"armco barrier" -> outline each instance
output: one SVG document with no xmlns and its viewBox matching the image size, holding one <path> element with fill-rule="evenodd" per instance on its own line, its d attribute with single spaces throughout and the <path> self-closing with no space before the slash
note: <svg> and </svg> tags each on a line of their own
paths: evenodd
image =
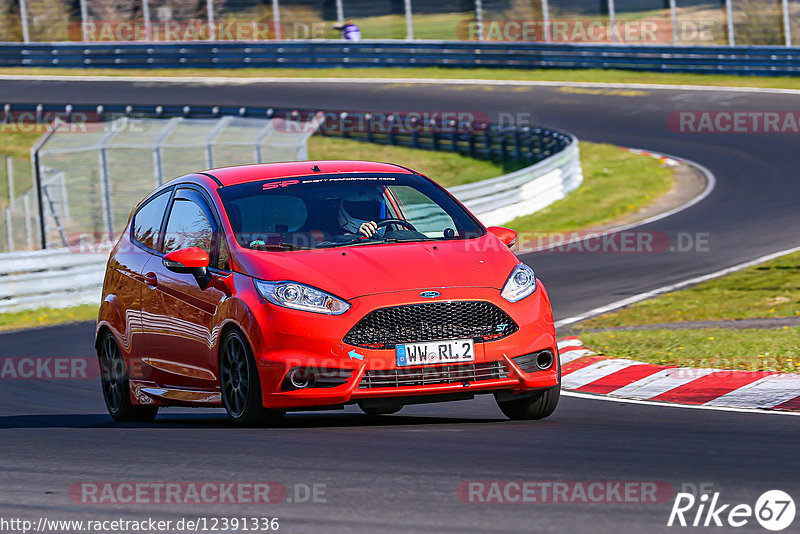
<svg viewBox="0 0 800 534">
<path fill-rule="evenodd" d="M 332 67 L 462 67 L 534 69 L 543 68 L 583 68 L 678 72 L 770 75 L 792 75 L 800 73 L 800 48 L 765 46 L 666 46 L 447 41 L 364 41 L 357 43 L 338 41 L 273 41 L 267 42 L 96 43 L 0 43 L 0 66 L 15 67 L 118 68 L 268 68 L 293 67 L 297 68 Z"/>
<path fill-rule="evenodd" d="M 42 307 L 61 308 L 81 304 L 99 304 L 102 284 L 107 256 L 102 254 L 78 254 L 66 249 L 0 254 L 0 313 Z"/>
<path fill-rule="evenodd" d="M 0 254 L 0 312 L 40 307 L 64 307 L 85 303 L 99 303 L 102 283 L 107 257 L 102 254 L 72 253 L 68 248 L 32 252 Z M 571 137 L 566 149 L 531 166 L 497 178 L 451 188 L 451 192 L 469 208 L 485 225 L 497 225 L 506 223 L 521 215 L 532 213 L 563 197 L 582 183 L 582 175 L 577 138 Z"/>
</svg>

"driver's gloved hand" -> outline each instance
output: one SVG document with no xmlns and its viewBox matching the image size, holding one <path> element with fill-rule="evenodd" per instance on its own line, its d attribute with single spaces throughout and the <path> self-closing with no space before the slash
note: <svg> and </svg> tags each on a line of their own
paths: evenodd
<svg viewBox="0 0 800 534">
<path fill-rule="evenodd" d="M 370 221 L 362 224 L 359 228 L 358 232 L 366 237 L 372 237 L 376 233 L 378 229 L 377 225 L 374 221 Z"/>
</svg>

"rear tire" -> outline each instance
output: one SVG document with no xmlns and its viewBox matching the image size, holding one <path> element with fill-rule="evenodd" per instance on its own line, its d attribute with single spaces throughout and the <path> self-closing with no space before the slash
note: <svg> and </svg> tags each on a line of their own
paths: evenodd
<svg viewBox="0 0 800 534">
<path fill-rule="evenodd" d="M 101 372 L 101 385 L 105 402 L 109 413 L 116 422 L 150 422 L 155 418 L 158 412 L 158 406 L 142 405 L 134 405 L 131 401 L 129 378 L 127 367 L 116 339 L 111 332 L 106 332 L 103 336 L 98 351 L 98 355 Z"/>
<path fill-rule="evenodd" d="M 501 401 L 497 401 L 498 406 L 503 413 L 507 417 L 512 420 L 537 420 L 545 418 L 552 414 L 555 410 L 558 404 L 560 396 L 560 383 L 559 385 L 545 390 L 538 391 L 531 395 L 527 395 L 523 398 L 513 400 Z"/>
<path fill-rule="evenodd" d="M 372 417 L 384 415 L 390 415 L 399 412 L 405 406 L 401 405 L 391 405 L 376 407 L 365 407 L 359 402 L 359 408 L 368 416 Z"/>
<path fill-rule="evenodd" d="M 285 412 L 263 408 L 262 390 L 253 353 L 242 333 L 237 330 L 230 330 L 223 336 L 220 346 L 219 362 L 221 397 L 225 408 L 229 416 L 235 424 L 242 426 L 263 426 L 277 423 L 284 419 Z"/>
</svg>

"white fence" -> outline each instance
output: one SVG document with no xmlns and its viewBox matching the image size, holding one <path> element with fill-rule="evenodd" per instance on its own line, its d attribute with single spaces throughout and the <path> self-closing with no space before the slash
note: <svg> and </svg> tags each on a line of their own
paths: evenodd
<svg viewBox="0 0 800 534">
<path fill-rule="evenodd" d="M 42 307 L 58 308 L 87 303 L 99 303 L 107 256 L 103 254 L 74 253 L 66 249 L 0 254 L 0 313 Z M 579 156 L 578 140 L 574 138 L 567 149 L 534 165 L 506 175 L 472 184 L 451 188 L 451 192 L 460 200 L 486 225 L 498 225 L 507 223 L 517 217 L 535 212 L 553 203 L 579 187 L 582 182 L 582 172 Z"/>
</svg>

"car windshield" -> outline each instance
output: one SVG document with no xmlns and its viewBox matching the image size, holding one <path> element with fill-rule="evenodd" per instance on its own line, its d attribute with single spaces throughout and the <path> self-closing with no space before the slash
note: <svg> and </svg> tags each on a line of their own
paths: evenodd
<svg viewBox="0 0 800 534">
<path fill-rule="evenodd" d="M 482 236 L 485 232 L 472 215 L 457 203 L 443 190 L 422 176 L 402 174 L 337 174 L 273 179 L 225 187 L 218 190 L 237 240 L 242 246 L 253 249 L 278 251 L 420 241 L 466 239 Z M 369 238 L 359 232 L 361 224 L 374 222 L 378 230 Z"/>
</svg>

